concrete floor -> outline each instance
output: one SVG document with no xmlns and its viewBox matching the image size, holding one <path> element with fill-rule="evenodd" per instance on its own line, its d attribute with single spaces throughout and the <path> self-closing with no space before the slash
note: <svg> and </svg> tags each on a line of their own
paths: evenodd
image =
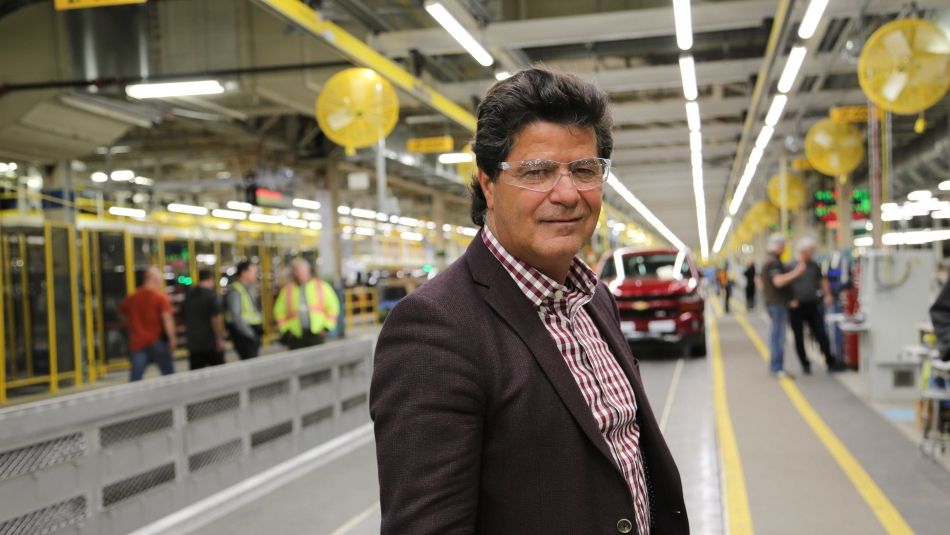
<svg viewBox="0 0 950 535">
<path fill-rule="evenodd" d="M 815 375 L 798 377 L 793 386 L 840 447 L 835 452 L 818 435 L 784 385 L 767 375 L 767 365 L 734 315 L 717 315 L 727 403 L 747 494 L 751 528 L 746 533 L 866 535 L 885 533 L 943 534 L 950 532 L 950 474 L 939 464 L 920 456 L 913 441 L 834 377 L 822 373 L 817 362 Z M 680 469 L 693 533 L 716 535 L 726 532 L 723 472 L 718 445 L 711 376 L 710 359 L 678 359 L 644 347 L 636 347 L 647 392 Z M 368 535 L 378 533 L 379 513 L 374 450 L 371 444 L 354 450 L 195 532 L 206 535 L 275 533 L 290 534 Z M 743 316 L 760 339 L 767 339 L 767 321 L 756 312 Z M 797 368 L 790 340 L 785 359 L 792 371 Z M 891 518 L 873 492 L 874 488 L 893 509 Z M 854 478 L 855 465 L 867 475 L 866 480 Z M 841 451 L 855 461 L 853 466 L 842 461 Z"/>
</svg>

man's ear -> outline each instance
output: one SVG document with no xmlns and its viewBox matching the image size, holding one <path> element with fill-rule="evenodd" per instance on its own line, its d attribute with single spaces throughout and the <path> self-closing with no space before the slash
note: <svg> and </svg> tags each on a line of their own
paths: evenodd
<svg viewBox="0 0 950 535">
<path fill-rule="evenodd" d="M 492 211 L 494 202 L 494 188 L 496 183 L 491 181 L 490 178 L 483 170 L 479 169 L 478 171 L 477 180 L 478 180 L 486 200 L 487 209 Z"/>
</svg>

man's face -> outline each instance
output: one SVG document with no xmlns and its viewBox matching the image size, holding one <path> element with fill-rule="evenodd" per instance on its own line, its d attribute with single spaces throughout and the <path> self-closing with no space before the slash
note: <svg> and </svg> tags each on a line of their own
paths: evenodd
<svg viewBox="0 0 950 535">
<path fill-rule="evenodd" d="M 561 281 L 569 268 L 572 259 L 593 233 L 599 216 L 602 198 L 602 186 L 586 191 L 578 191 L 562 165 L 562 176 L 550 192 L 537 192 L 509 185 L 503 172 L 493 184 L 483 171 L 479 170 L 479 179 L 487 201 L 486 221 L 495 236 L 508 252 L 551 277 Z M 527 160 L 551 160 L 567 163 L 579 159 L 598 157 L 595 135 L 593 129 L 576 126 L 570 127 L 542 121 L 525 126 L 515 135 L 513 148 L 505 161 L 516 162 Z"/>
<path fill-rule="evenodd" d="M 805 248 L 801 251 L 802 256 L 805 261 L 809 261 L 813 258 L 816 251 L 815 247 L 810 246 Z"/>
<path fill-rule="evenodd" d="M 297 282 L 302 283 L 308 281 L 310 277 L 310 270 L 308 266 L 304 264 L 297 263 L 292 266 L 293 275 Z"/>
<path fill-rule="evenodd" d="M 252 283 L 256 281 L 257 277 L 257 269 L 258 269 L 256 265 L 250 265 L 247 270 L 243 271 L 242 281 L 246 284 Z"/>
</svg>

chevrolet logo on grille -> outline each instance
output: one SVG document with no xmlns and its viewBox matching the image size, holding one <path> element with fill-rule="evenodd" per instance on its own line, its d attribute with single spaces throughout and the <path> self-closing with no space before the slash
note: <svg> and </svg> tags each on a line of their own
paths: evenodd
<svg viewBox="0 0 950 535">
<path fill-rule="evenodd" d="M 648 307 L 649 309 L 649 304 L 645 301 L 637 301 L 632 304 L 632 308 L 638 311 L 642 311 L 647 309 Z"/>
</svg>

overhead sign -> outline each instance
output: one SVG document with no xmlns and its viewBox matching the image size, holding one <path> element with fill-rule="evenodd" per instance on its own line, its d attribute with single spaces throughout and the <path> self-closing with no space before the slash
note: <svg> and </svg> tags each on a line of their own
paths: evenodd
<svg viewBox="0 0 950 535">
<path fill-rule="evenodd" d="M 836 121 L 853 123 L 854 122 L 867 122 L 869 115 L 868 110 L 868 106 L 864 105 L 855 105 L 853 106 L 832 107 L 829 111 L 829 116 L 832 120 Z M 883 118 L 883 113 L 878 109 L 878 119 Z"/>
<path fill-rule="evenodd" d="M 91 8 L 131 4 L 144 4 L 147 0 L 55 0 L 54 3 L 55 10 L 59 11 L 66 10 Z"/>
<path fill-rule="evenodd" d="M 414 138 L 407 140 L 407 149 L 409 152 L 424 153 L 440 153 L 451 152 L 454 148 L 454 139 L 450 136 L 434 136 L 436 137 Z"/>
</svg>

